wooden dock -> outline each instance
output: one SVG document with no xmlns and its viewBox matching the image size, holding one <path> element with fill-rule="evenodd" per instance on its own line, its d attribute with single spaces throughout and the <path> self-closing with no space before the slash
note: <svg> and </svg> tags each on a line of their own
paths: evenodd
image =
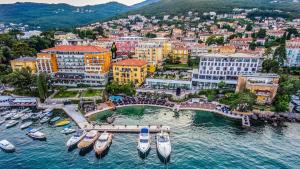
<svg viewBox="0 0 300 169">
<path fill-rule="evenodd" d="M 130 125 L 108 125 L 104 124 L 106 125 L 96 125 L 92 128 L 86 128 L 86 130 L 97 130 L 101 132 L 108 131 L 106 132 L 119 133 L 139 133 L 141 128 L 148 127 L 150 133 L 157 133 L 162 131 L 169 132 L 170 132 L 170 127 L 168 126 L 156 126 L 152 125 L 148 126 Z"/>
</svg>

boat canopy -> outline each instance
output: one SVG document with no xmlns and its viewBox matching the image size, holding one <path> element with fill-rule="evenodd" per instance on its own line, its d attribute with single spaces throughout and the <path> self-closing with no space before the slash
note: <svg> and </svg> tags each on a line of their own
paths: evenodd
<svg viewBox="0 0 300 169">
<path fill-rule="evenodd" d="M 149 131 L 149 129 L 147 128 L 142 128 L 141 131 L 141 133 L 148 133 Z"/>
</svg>

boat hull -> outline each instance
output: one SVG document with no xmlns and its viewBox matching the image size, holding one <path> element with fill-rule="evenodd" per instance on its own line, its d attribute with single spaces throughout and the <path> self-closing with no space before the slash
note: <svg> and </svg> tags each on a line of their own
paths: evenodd
<svg viewBox="0 0 300 169">
<path fill-rule="evenodd" d="M 104 146 L 102 146 L 99 148 L 96 147 L 97 141 L 96 142 L 94 146 L 94 149 L 96 157 L 101 158 L 102 158 L 107 154 L 110 147 L 112 143 L 112 134 L 110 134 L 108 138 L 107 144 Z"/>
<path fill-rule="evenodd" d="M 162 155 L 159 151 L 160 150 L 157 150 L 157 154 L 159 159 L 160 159 L 160 161 L 164 163 L 168 163 L 170 160 L 171 155 L 170 154 L 167 156 Z"/>
</svg>

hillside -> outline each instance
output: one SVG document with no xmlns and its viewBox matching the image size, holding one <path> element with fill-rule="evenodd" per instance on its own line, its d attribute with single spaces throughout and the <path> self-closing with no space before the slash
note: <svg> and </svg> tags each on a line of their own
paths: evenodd
<svg viewBox="0 0 300 169">
<path fill-rule="evenodd" d="M 143 7 L 137 10 L 126 13 L 129 14 L 139 13 L 148 16 L 157 16 L 170 15 L 168 14 L 175 15 L 180 15 L 184 14 L 188 11 L 193 11 L 202 13 L 211 11 L 222 12 L 230 12 L 234 8 L 249 8 L 272 9 L 278 9 L 287 12 L 291 12 L 291 16 L 300 16 L 300 2 L 294 2 L 291 0 L 280 0 L 275 2 L 271 0 L 162 0 Z"/>
<path fill-rule="evenodd" d="M 114 16 L 121 14 L 121 13 L 136 9 L 152 3 L 159 0 L 147 0 L 141 3 L 131 6 L 127 6 L 116 2 L 112 2 L 104 4 L 79 7 L 72 6 L 67 4 L 54 4 L 32 3 L 24 3 L 4 4 L 0 4 L 0 22 L 11 23 L 21 23 L 30 25 L 35 26 L 41 26 L 42 29 L 61 28 L 67 28 L 76 26 L 95 22 Z"/>
</svg>

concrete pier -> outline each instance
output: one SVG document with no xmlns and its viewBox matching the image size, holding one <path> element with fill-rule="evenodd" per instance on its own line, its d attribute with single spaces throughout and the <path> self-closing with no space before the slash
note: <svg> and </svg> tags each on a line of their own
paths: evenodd
<svg viewBox="0 0 300 169">
<path fill-rule="evenodd" d="M 162 131 L 169 132 L 170 132 L 170 127 L 168 126 L 158 126 L 152 125 L 148 126 L 130 125 L 108 125 L 104 124 L 106 125 L 95 125 L 94 127 L 90 128 L 86 128 L 86 130 L 97 130 L 101 132 L 108 131 L 106 132 L 121 133 L 139 133 L 141 128 L 148 127 L 150 133 L 157 133 Z"/>
</svg>

